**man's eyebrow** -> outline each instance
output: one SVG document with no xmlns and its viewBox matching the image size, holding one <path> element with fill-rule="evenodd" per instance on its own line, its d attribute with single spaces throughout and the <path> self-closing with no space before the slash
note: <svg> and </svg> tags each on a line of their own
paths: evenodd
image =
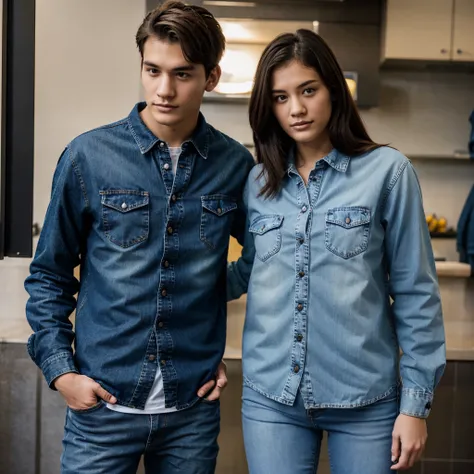
<svg viewBox="0 0 474 474">
<path fill-rule="evenodd" d="M 195 70 L 195 66 L 191 64 L 185 64 L 187 65 L 178 66 L 174 68 L 173 67 L 173 72 L 182 72 L 191 71 Z M 156 69 L 161 69 L 159 66 L 150 61 L 144 61 L 143 64 L 149 67 Z"/>
</svg>

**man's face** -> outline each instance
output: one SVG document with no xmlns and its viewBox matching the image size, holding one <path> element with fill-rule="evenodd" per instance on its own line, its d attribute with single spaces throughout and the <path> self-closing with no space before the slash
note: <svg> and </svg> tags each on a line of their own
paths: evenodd
<svg viewBox="0 0 474 474">
<path fill-rule="evenodd" d="M 151 36 L 146 42 L 144 46 L 141 76 L 149 118 L 153 119 L 159 126 L 168 126 L 177 129 L 188 126 L 191 122 L 196 120 L 201 104 L 204 92 L 213 90 L 219 80 L 220 72 L 219 66 L 206 78 L 205 69 L 202 64 L 193 64 L 188 62 L 183 55 L 180 43 L 172 43 Z"/>
</svg>

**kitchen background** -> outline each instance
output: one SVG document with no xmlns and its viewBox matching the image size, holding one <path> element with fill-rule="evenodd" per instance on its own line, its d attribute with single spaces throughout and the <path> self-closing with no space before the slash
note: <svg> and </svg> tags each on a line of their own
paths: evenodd
<svg viewBox="0 0 474 474">
<path fill-rule="evenodd" d="M 426 212 L 446 217 L 449 226 L 456 227 L 461 210 L 474 181 L 474 160 L 454 157 L 458 149 L 466 153 L 470 129 L 469 116 L 474 107 L 474 0 L 390 0 L 387 4 L 374 0 L 347 0 L 343 2 L 315 2 L 314 11 L 335 22 L 345 7 L 349 25 L 376 31 L 380 42 L 376 67 L 378 92 L 376 106 L 361 109 L 361 114 L 371 136 L 376 142 L 389 143 L 412 159 L 420 178 Z M 134 43 L 134 35 L 147 9 L 158 2 L 136 0 L 36 0 L 36 11 L 34 222 L 42 223 L 49 200 L 52 176 L 57 160 L 65 145 L 75 136 L 90 128 L 114 121 L 128 114 L 134 103 L 140 100 L 140 59 Z M 48 391 L 23 347 L 30 330 L 24 320 L 25 295 L 22 286 L 27 271 L 28 259 L 8 259 L 0 263 L 0 417 L 0 474 L 53 474 L 57 472 L 64 407 L 56 395 Z M 411 471 L 425 474 L 474 474 L 473 410 L 474 382 L 474 288 L 467 267 L 455 267 L 455 275 L 440 272 L 445 313 L 453 325 L 448 370 L 440 388 L 430 424 L 430 439 L 424 462 Z M 240 375 L 239 344 L 245 303 L 244 299 L 229 305 L 229 340 L 228 357 L 230 384 L 223 401 L 223 421 L 218 474 L 246 474 L 239 419 Z M 202 109 L 209 122 L 243 143 L 252 143 L 246 103 L 232 101 L 204 102 Z M 308 20 L 309 0 L 283 1 L 260 0 L 255 2 L 262 17 L 268 10 L 285 12 L 289 7 Z M 432 239 L 436 255 L 451 261 L 458 261 L 454 239 Z M 455 42 L 463 42 L 463 63 L 446 58 L 460 49 Z M 416 42 L 400 52 L 393 45 L 403 46 L 411 34 Z M 398 58 L 379 67 L 379 61 L 386 53 Z M 328 472 L 327 456 L 323 456 L 321 474 Z M 344 46 L 344 36 L 339 38 L 338 49 Z M 219 4 L 223 2 L 194 2 L 189 3 Z M 433 58 L 433 44 L 439 56 Z M 447 45 L 438 46 L 446 38 Z"/>
</svg>

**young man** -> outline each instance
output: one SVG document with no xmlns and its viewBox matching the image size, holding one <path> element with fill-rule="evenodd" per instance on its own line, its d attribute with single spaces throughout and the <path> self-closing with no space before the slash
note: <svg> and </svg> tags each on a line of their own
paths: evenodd
<svg viewBox="0 0 474 474">
<path fill-rule="evenodd" d="M 55 172 L 51 201 L 26 287 L 30 295 L 27 307 L 27 318 L 34 332 L 28 343 L 29 354 L 42 371 L 51 388 L 59 390 L 68 404 L 61 465 L 63 474 L 134 473 L 143 454 L 147 473 L 213 474 L 215 467 L 220 414 L 219 396 L 226 383 L 225 367 L 221 362 L 225 345 L 226 319 L 226 260 L 230 234 L 242 242 L 246 217 L 240 198 L 254 159 L 244 147 L 207 124 L 199 110 L 204 92 L 213 90 L 220 77 L 219 61 L 226 43 L 216 19 L 205 8 L 170 2 L 148 14 L 135 37 L 142 57 L 142 82 L 147 102 L 137 104 L 127 118 L 81 135 L 65 148 Z M 80 263 L 80 283 L 73 277 L 73 269 Z M 245 268 L 235 274 L 246 284 Z M 69 319 L 76 308 L 75 329 Z M 75 338 L 75 351 L 70 347 Z"/>
</svg>

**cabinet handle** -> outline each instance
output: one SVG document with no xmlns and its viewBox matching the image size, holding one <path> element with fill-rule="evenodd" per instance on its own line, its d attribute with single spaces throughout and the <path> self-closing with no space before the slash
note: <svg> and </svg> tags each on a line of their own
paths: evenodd
<svg viewBox="0 0 474 474">
<path fill-rule="evenodd" d="M 463 51 L 461 49 L 457 49 L 457 54 L 463 54 Z"/>
<path fill-rule="evenodd" d="M 447 49 L 443 49 L 445 48 L 441 49 L 441 53 L 444 54 L 448 53 L 447 52 Z"/>
</svg>

